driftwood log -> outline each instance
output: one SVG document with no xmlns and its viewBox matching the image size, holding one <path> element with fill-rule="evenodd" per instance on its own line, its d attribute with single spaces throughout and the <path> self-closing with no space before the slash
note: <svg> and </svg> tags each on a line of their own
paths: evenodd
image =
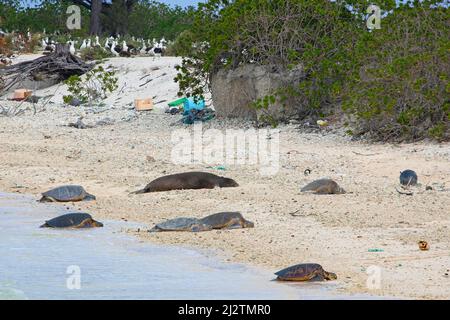
<svg viewBox="0 0 450 320">
<path fill-rule="evenodd" d="M 81 75 L 91 70 L 95 64 L 88 64 L 79 58 L 71 54 L 68 45 L 57 44 L 54 52 L 46 56 L 40 57 L 34 60 L 23 62 L 0 69 L 0 77 L 3 81 L 0 81 L 0 95 L 19 87 L 34 90 L 42 89 L 53 85 L 67 79 L 73 75 Z"/>
</svg>

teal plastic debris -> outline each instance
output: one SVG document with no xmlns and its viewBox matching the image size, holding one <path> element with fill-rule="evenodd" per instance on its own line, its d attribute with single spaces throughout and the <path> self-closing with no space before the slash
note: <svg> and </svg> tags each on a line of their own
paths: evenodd
<svg viewBox="0 0 450 320">
<path fill-rule="evenodd" d="M 184 115 L 188 115 L 189 114 L 191 110 L 203 110 L 205 107 L 205 101 L 202 99 L 201 99 L 196 102 L 195 103 L 194 98 L 187 98 L 183 103 L 183 108 L 184 112 L 183 113 Z"/>
<path fill-rule="evenodd" d="M 213 167 L 207 167 L 209 168 L 217 170 L 226 171 L 226 167 L 224 166 L 215 166 Z"/>
<path fill-rule="evenodd" d="M 384 252 L 384 250 L 383 249 L 379 249 L 375 248 L 373 249 L 368 249 L 368 252 Z"/>
</svg>

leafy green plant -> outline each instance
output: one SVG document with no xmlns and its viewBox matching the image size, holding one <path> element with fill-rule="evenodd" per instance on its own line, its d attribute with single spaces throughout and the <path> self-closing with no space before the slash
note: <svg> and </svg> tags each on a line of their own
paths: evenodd
<svg viewBox="0 0 450 320">
<path fill-rule="evenodd" d="M 355 119 L 354 123 L 358 135 L 367 134 L 374 139 L 386 141 L 411 141 L 427 138 L 442 140 L 450 139 L 449 87 L 450 67 L 450 51 L 448 9 L 443 7 L 431 8 L 430 1 L 416 2 L 413 7 L 406 5 L 395 9 L 393 13 L 382 20 L 381 29 L 365 34 L 358 39 L 353 52 L 354 62 L 348 73 L 342 101 L 344 111 Z"/>
<path fill-rule="evenodd" d="M 244 64 L 253 64 L 275 66 L 277 70 L 287 71 L 300 65 L 306 75 L 300 86 L 293 86 L 269 94 L 266 101 L 264 97 L 251 105 L 260 109 L 267 109 L 267 102 L 279 104 L 292 103 L 292 97 L 298 109 L 299 118 L 319 114 L 323 108 L 331 103 L 333 90 L 338 90 L 342 73 L 349 57 L 348 49 L 358 33 L 361 23 L 342 5 L 342 1 L 300 0 L 237 0 L 232 2 L 223 0 L 211 0 L 204 4 L 200 4 L 194 20 L 192 41 L 193 47 L 188 58 L 183 60 L 175 80 L 179 83 L 180 95 L 204 95 L 210 88 L 211 75 L 222 69 L 234 69 Z"/>
<path fill-rule="evenodd" d="M 106 98 L 108 93 L 112 92 L 118 88 L 118 79 L 115 75 L 115 71 L 107 71 L 101 66 L 97 66 L 97 67 L 85 74 L 83 77 L 75 75 L 68 78 L 65 82 L 71 95 L 67 95 L 63 97 L 65 103 L 68 103 L 74 99 L 77 99 L 83 103 L 87 103 L 90 108 L 94 102 Z"/>
</svg>

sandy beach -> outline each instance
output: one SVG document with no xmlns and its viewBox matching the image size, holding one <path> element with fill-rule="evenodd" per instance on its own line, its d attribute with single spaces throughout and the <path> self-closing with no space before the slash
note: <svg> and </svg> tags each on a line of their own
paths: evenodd
<svg viewBox="0 0 450 320">
<path fill-rule="evenodd" d="M 66 94 L 65 85 L 57 86 L 36 92 L 38 96 L 54 94 L 54 98 L 35 114 L 31 105 L 29 111 L 17 117 L 0 117 L 0 191 L 34 194 L 37 200 L 41 192 L 61 184 L 79 184 L 98 197 L 95 202 L 78 202 L 75 206 L 92 214 L 99 219 L 125 220 L 141 223 L 150 229 L 155 223 L 181 216 L 202 217 L 219 211 L 240 211 L 245 218 L 255 223 L 256 228 L 196 233 L 149 233 L 131 227 L 128 231 L 145 241 L 188 247 L 214 249 L 224 260 L 271 268 L 275 271 L 297 263 L 315 262 L 338 275 L 338 290 L 344 293 L 362 293 L 401 298 L 450 299 L 450 144 L 429 142 L 394 145 L 355 141 L 339 131 L 304 133 L 294 124 L 280 126 L 280 161 L 278 173 L 272 176 L 262 176 L 257 165 L 224 165 L 226 170 L 218 170 L 207 164 L 178 165 L 171 161 L 171 135 L 174 129 L 193 129 L 180 123 L 181 116 L 167 114 L 162 111 L 169 101 L 176 99 L 177 84 L 172 81 L 176 73 L 173 67 L 182 59 L 165 57 L 160 59 L 146 58 L 115 58 L 106 62 L 118 70 L 119 89 L 104 101 L 104 106 L 81 108 L 62 106 L 62 95 Z M 135 195 L 128 194 L 143 187 L 150 181 L 163 175 L 195 170 L 209 172 L 233 178 L 241 185 L 237 188 L 176 191 Z M 317 195 L 301 193 L 300 188 L 310 181 L 327 176 L 338 182 L 349 193 L 341 195 Z M 412 196 L 397 193 L 399 172 L 405 169 L 413 169 L 418 173 L 420 186 L 412 188 Z M 204 124 L 202 129 L 251 129 L 251 123 L 215 119 Z M 138 113 L 133 109 L 133 99 L 151 97 L 156 104 L 153 111 Z M 370 267 L 375 266 L 381 273 L 379 288 L 367 287 Z M 66 125 L 76 121 L 81 115 L 87 124 L 105 120 L 102 125 L 87 129 L 76 129 Z M 420 239 L 430 243 L 430 251 L 420 251 L 417 244 Z M 149 74 L 154 80 L 144 85 L 149 78 L 141 78 Z M 303 174 L 308 167 L 312 174 Z"/>
</svg>

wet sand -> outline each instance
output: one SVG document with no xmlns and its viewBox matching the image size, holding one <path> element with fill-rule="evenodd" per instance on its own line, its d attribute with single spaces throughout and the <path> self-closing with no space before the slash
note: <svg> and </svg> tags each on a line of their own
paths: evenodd
<svg viewBox="0 0 450 320">
<path fill-rule="evenodd" d="M 176 165 L 171 162 L 171 134 L 174 129 L 189 128 L 176 123 L 181 117 L 155 112 L 135 113 L 127 102 L 112 96 L 102 111 L 60 107 L 57 101 L 46 106 L 46 110 L 35 115 L 30 112 L 15 118 L 0 118 L 0 191 L 38 194 L 49 188 L 67 183 L 80 184 L 97 196 L 98 201 L 77 203 L 76 207 L 91 213 L 100 219 L 125 220 L 151 225 L 167 219 L 182 216 L 202 217 L 220 211 L 240 211 L 246 219 L 255 222 L 255 228 L 251 229 L 189 233 L 167 233 L 149 234 L 130 227 L 128 232 L 153 243 L 212 249 L 220 253 L 224 260 L 269 268 L 274 271 L 296 263 L 316 262 L 338 275 L 338 290 L 342 293 L 367 293 L 386 296 L 443 299 L 450 299 L 450 144 L 422 143 L 396 145 L 355 142 L 341 134 L 324 133 L 302 133 L 294 126 L 280 126 L 280 170 L 275 176 L 261 176 L 258 165 L 225 165 L 227 171 L 215 170 L 203 164 Z M 128 195 L 161 175 L 192 170 L 207 171 L 235 179 L 241 187 L 207 190 L 192 190 L 136 195 Z M 300 188 L 310 181 L 324 177 L 333 178 L 350 194 L 321 196 L 301 193 Z M 399 171 L 412 168 L 418 173 L 421 186 L 415 188 L 413 196 L 400 195 L 397 191 Z M 114 124 L 85 130 L 70 128 L 63 125 L 75 121 L 81 113 L 88 122 L 107 117 L 115 119 Z M 176 93 L 159 84 L 141 89 L 133 95 L 157 96 L 170 101 Z M 381 271 L 380 289 L 368 289 L 366 269 L 376 265 Z M 203 127 L 218 129 L 251 127 L 248 123 L 212 120 Z M 151 68 L 158 63 L 162 69 L 175 61 L 150 59 L 145 68 Z M 428 251 L 419 251 L 418 240 L 427 240 L 432 248 Z M 167 81 L 174 76 L 167 67 L 165 76 Z M 137 68 L 134 59 L 130 59 L 129 69 Z M 306 168 L 313 170 L 309 176 L 303 175 Z M 425 185 L 433 186 L 433 190 L 425 192 Z M 123 66 L 127 62 L 116 60 Z"/>
</svg>

